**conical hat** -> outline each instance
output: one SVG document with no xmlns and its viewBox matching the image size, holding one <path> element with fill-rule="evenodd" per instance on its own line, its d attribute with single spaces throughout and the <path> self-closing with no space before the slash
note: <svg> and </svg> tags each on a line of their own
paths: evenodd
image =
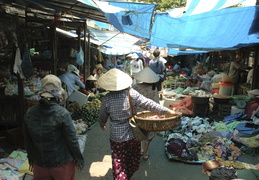
<svg viewBox="0 0 259 180">
<path fill-rule="evenodd" d="M 97 64 L 95 65 L 96 69 L 103 69 L 103 68 L 102 64 Z"/>
<path fill-rule="evenodd" d="M 94 76 L 90 75 L 86 80 L 97 80 Z"/>
<path fill-rule="evenodd" d="M 159 81 L 159 78 L 157 74 L 152 70 L 148 67 L 145 67 L 145 68 L 135 75 L 134 78 L 139 81 L 146 83 L 154 83 Z"/>
<path fill-rule="evenodd" d="M 127 88 L 131 86 L 132 82 L 132 78 L 127 74 L 120 70 L 116 68 L 113 68 L 107 72 L 99 78 L 97 83 L 98 83 L 100 87 L 106 90 L 113 91 L 119 91 Z"/>
<path fill-rule="evenodd" d="M 131 57 L 132 59 L 136 59 L 140 57 L 135 53 L 133 53 Z"/>
</svg>

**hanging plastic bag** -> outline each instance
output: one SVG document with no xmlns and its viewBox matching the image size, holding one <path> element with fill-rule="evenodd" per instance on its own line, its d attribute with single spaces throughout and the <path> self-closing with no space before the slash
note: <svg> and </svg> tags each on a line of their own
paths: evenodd
<svg viewBox="0 0 259 180">
<path fill-rule="evenodd" d="M 74 54 L 74 57 L 76 60 L 77 65 L 81 66 L 82 64 L 83 66 L 84 60 L 84 53 L 81 47 L 80 48 L 79 52 Z"/>
<path fill-rule="evenodd" d="M 28 44 L 26 44 L 24 48 L 22 57 L 22 61 L 21 65 L 22 71 L 25 77 L 28 78 L 32 77 L 34 73 L 33 67 L 31 62 L 30 53 L 28 48 Z"/>
<path fill-rule="evenodd" d="M 8 96 L 18 95 L 18 85 L 16 84 L 11 84 L 8 82 L 6 87 L 5 90 L 5 95 Z"/>
</svg>

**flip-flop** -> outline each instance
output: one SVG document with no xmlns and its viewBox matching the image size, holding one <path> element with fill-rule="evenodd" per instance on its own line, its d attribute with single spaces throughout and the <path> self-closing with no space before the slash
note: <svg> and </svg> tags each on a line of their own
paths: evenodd
<svg viewBox="0 0 259 180">
<path fill-rule="evenodd" d="M 142 159 L 146 161 L 147 160 L 149 159 L 149 155 L 148 154 L 145 158 L 143 155 Z"/>
</svg>

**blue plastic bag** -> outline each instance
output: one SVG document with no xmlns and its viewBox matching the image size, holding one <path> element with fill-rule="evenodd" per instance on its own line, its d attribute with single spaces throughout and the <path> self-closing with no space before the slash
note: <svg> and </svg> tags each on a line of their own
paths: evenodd
<svg viewBox="0 0 259 180">
<path fill-rule="evenodd" d="M 81 47 L 80 48 L 79 52 L 74 54 L 74 57 L 76 60 L 77 65 L 81 66 L 82 64 L 83 66 L 84 60 L 84 53 Z"/>
</svg>

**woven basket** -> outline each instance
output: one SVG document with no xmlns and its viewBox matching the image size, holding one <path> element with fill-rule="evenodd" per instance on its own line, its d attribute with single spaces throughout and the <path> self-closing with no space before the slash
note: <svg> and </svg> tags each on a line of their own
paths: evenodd
<svg viewBox="0 0 259 180">
<path fill-rule="evenodd" d="M 179 125 L 180 123 L 180 117 L 183 115 L 180 113 L 175 113 L 178 115 L 174 115 L 168 114 L 169 113 L 164 114 L 165 118 L 157 119 L 150 119 L 146 117 L 157 115 L 156 114 L 156 113 L 148 111 L 144 111 L 139 113 L 135 116 L 135 118 L 136 122 L 139 127 L 147 131 L 163 131 L 170 130 Z"/>
</svg>

